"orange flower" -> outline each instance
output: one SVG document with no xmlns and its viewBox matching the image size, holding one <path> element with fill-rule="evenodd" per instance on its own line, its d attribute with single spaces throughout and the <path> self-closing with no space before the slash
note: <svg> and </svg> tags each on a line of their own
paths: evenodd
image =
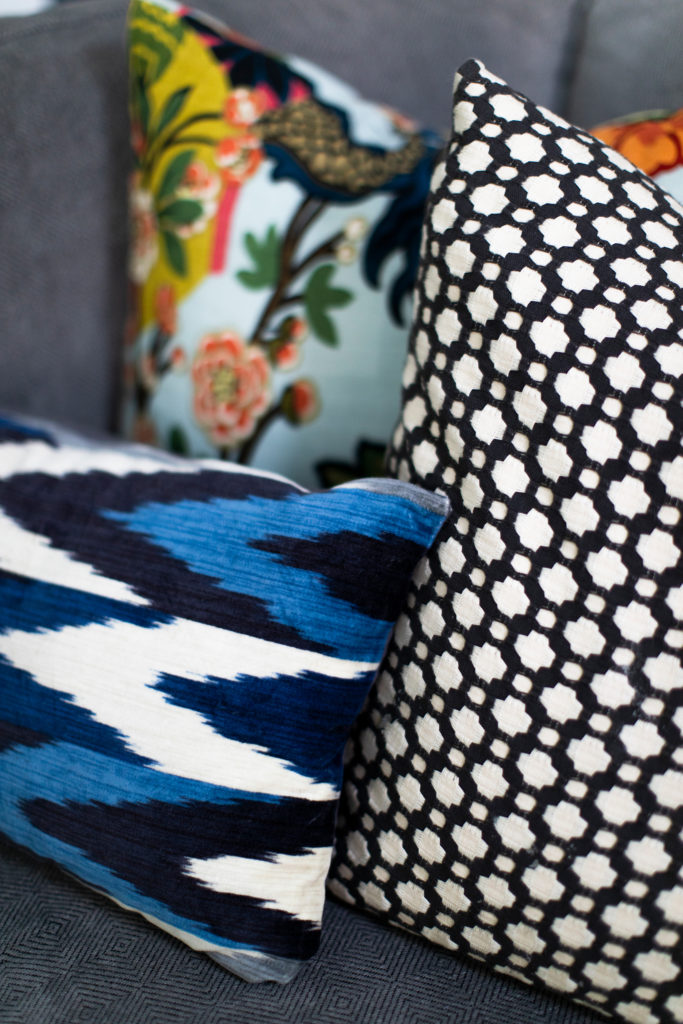
<svg viewBox="0 0 683 1024">
<path fill-rule="evenodd" d="M 636 166 L 647 174 L 652 175 L 683 163 L 683 109 L 669 116 L 659 116 L 641 120 L 602 125 L 593 130 L 593 134 L 626 157 Z"/>
<path fill-rule="evenodd" d="M 290 341 L 277 345 L 274 354 L 274 361 L 279 370 L 288 370 L 294 367 L 300 361 L 300 351 L 298 345 L 294 342 Z"/>
<path fill-rule="evenodd" d="M 200 160 L 193 160 L 185 171 L 178 194 L 184 196 L 198 200 L 207 200 L 214 199 L 220 190 L 220 182 L 218 176 L 210 171 L 206 164 Z"/>
<path fill-rule="evenodd" d="M 242 338 L 234 332 L 227 331 L 220 334 L 209 334 L 202 339 L 194 361 L 192 372 L 195 391 L 194 400 L 195 416 L 202 427 L 219 448 L 230 448 L 249 437 L 253 432 L 258 418 L 268 406 L 270 395 L 269 389 L 270 377 L 268 362 L 261 350 L 256 345 L 246 345 Z"/>
<path fill-rule="evenodd" d="M 283 395 L 281 404 L 284 415 L 291 424 L 299 425 L 311 421 L 317 416 L 320 410 L 320 400 L 316 386 L 310 379 L 302 378 L 288 387 Z"/>
<path fill-rule="evenodd" d="M 222 171 L 223 180 L 226 185 L 239 185 L 254 174 L 260 165 L 263 158 L 263 152 L 260 140 L 251 133 L 224 139 L 218 144 L 216 156 L 216 160 Z"/>
<path fill-rule="evenodd" d="M 228 124 L 240 127 L 246 127 L 252 124 L 261 117 L 269 107 L 268 98 L 264 91 L 259 89 L 249 89 L 245 87 L 236 87 L 226 99 L 224 107 L 224 116 Z"/>
</svg>

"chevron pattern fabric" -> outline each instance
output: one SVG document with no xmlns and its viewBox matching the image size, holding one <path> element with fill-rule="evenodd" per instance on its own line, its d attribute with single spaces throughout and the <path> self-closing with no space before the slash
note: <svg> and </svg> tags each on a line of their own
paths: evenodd
<svg viewBox="0 0 683 1024">
<path fill-rule="evenodd" d="M 142 449 L 95 445 L 53 430 L 0 419 L 0 829 L 13 841 L 52 861 L 250 980 L 287 980 L 317 948 L 346 735 L 374 676 L 412 569 L 436 534 L 446 512 L 446 499 L 391 481 L 363 481 L 321 493 L 309 493 L 282 478 L 220 463 L 184 461 Z"/>
</svg>

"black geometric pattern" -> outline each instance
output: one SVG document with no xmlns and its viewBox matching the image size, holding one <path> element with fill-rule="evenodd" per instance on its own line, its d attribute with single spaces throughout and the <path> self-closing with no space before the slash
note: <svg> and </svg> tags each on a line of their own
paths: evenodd
<svg viewBox="0 0 683 1024">
<path fill-rule="evenodd" d="M 683 210 L 616 153 L 512 91 L 477 62 L 469 62 L 456 77 L 453 138 L 434 179 L 426 225 L 411 344 L 404 375 L 403 411 L 388 465 L 399 477 L 450 493 L 453 513 L 437 544 L 419 566 L 368 705 L 349 745 L 346 789 L 331 891 L 437 943 L 636 1024 L 683 1021 L 683 841 L 683 700 L 680 500 L 683 496 L 680 389 L 683 366 Z"/>
</svg>

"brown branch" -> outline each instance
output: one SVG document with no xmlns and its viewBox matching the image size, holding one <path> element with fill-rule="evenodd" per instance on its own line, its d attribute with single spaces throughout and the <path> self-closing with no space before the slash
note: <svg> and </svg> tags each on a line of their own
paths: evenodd
<svg viewBox="0 0 683 1024">
<path fill-rule="evenodd" d="M 279 404 L 272 407 L 261 419 L 258 423 L 253 433 L 245 442 L 239 452 L 237 460 L 238 464 L 247 465 L 257 445 L 268 426 L 281 414 L 281 409 Z"/>
<path fill-rule="evenodd" d="M 308 196 L 302 202 L 294 215 L 283 240 L 280 256 L 280 268 L 278 280 L 272 294 L 261 315 L 251 337 L 253 343 L 261 342 L 261 336 L 270 319 L 280 305 L 290 284 L 294 277 L 292 265 L 294 254 L 303 234 L 323 209 L 324 203 L 314 197 Z"/>
<path fill-rule="evenodd" d="M 338 232 L 312 252 L 300 263 L 292 269 L 291 279 L 293 279 L 314 263 L 327 256 L 334 255 L 337 246 L 344 237 L 344 232 Z"/>
</svg>

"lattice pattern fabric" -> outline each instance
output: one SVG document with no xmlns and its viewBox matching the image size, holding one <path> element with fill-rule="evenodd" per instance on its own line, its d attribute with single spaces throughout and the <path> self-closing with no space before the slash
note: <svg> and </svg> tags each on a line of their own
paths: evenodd
<svg viewBox="0 0 683 1024">
<path fill-rule="evenodd" d="M 456 77 L 453 137 L 433 180 L 410 350 L 405 368 L 403 410 L 389 462 L 401 478 L 448 491 L 454 508 L 439 542 L 417 570 L 372 695 L 351 742 L 332 886 L 334 892 L 440 944 L 631 1022 L 683 1021 L 682 927 L 683 681 L 680 501 L 683 496 L 680 378 L 683 368 L 683 215 L 680 206 L 617 153 L 516 93 L 474 61 Z"/>
<path fill-rule="evenodd" d="M 346 735 L 371 682 L 412 570 L 443 521 L 446 499 L 391 481 L 368 481 L 312 495 L 281 478 L 216 463 L 184 461 L 142 449 L 88 446 L 79 440 L 0 419 L 0 828 L 9 838 L 56 863 L 251 980 L 286 980 L 317 947 Z"/>
</svg>

